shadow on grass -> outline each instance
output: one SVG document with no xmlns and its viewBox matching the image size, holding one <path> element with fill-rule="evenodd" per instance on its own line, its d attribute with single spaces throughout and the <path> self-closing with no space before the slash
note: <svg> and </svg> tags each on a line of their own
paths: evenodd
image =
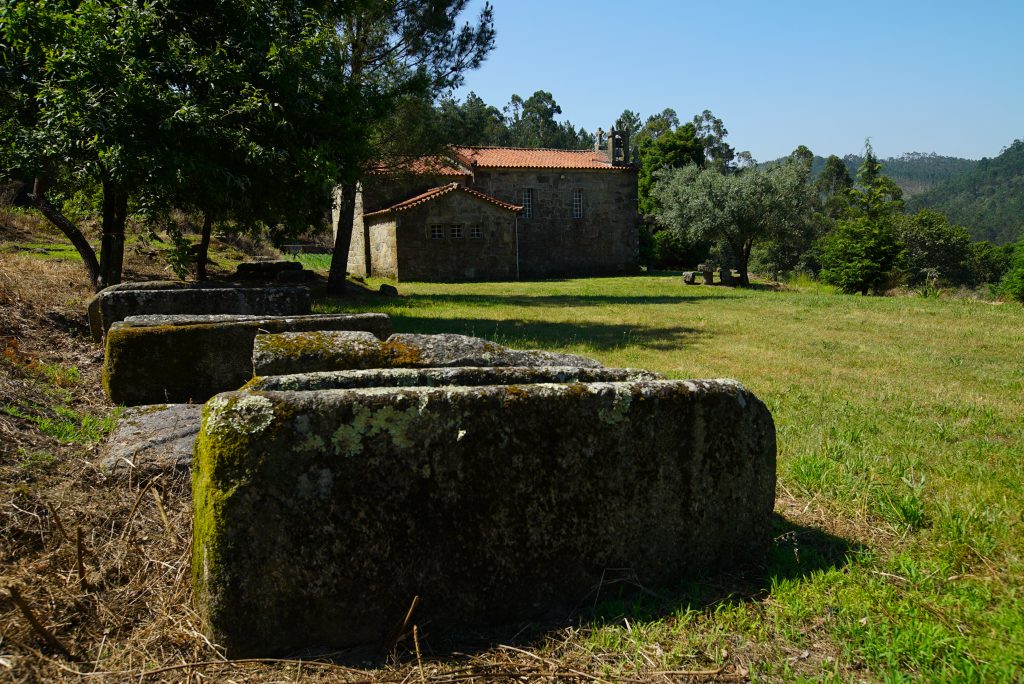
<svg viewBox="0 0 1024 684">
<path fill-rule="evenodd" d="M 654 620 L 688 610 L 702 610 L 724 603 L 740 603 L 765 598 L 776 583 L 788 580 L 800 580 L 818 572 L 842 568 L 850 563 L 855 555 L 864 550 L 863 546 L 819 529 L 795 523 L 778 514 L 773 514 L 773 543 L 768 557 L 762 565 L 737 573 L 726 573 L 695 579 L 670 588 L 651 589 L 624 578 L 610 584 L 606 581 L 588 597 L 589 602 L 577 615 L 582 626 L 593 627 L 615 623 L 625 618 L 632 620 Z"/>
<path fill-rule="evenodd" d="M 706 337 L 706 332 L 685 326 L 651 326 L 595 323 L 591 322 L 554 322 L 533 320 L 486 318 L 422 318 L 390 312 L 392 327 L 395 332 L 428 334 L 451 333 L 481 337 L 496 343 L 516 348 L 528 347 L 560 351 L 578 344 L 596 351 L 608 351 L 631 347 L 668 351 L 683 347 Z"/>
<path fill-rule="evenodd" d="M 709 287 L 704 292 L 709 293 L 701 296 L 678 294 L 595 295 L 584 294 L 576 295 L 482 294 L 421 294 L 403 295 L 396 298 L 386 298 L 372 292 L 362 293 L 357 302 L 362 307 L 374 303 L 384 307 L 424 308 L 451 305 L 462 305 L 488 308 L 501 307 L 573 308 L 599 306 L 631 305 L 685 304 L 707 300 L 717 294 L 731 292 L 730 288 Z M 317 304 L 326 310 L 344 310 L 350 308 L 354 301 L 344 298 L 331 298 L 320 294 Z"/>
<path fill-rule="evenodd" d="M 522 307 L 568 308 L 599 306 L 632 305 L 685 304 L 709 299 L 707 295 L 699 296 L 676 294 L 596 295 L 523 295 L 442 294 L 444 295 L 411 295 L 404 298 L 406 304 L 419 305 L 421 300 L 424 305 L 448 304 L 493 307 L 517 306 Z"/>
</svg>

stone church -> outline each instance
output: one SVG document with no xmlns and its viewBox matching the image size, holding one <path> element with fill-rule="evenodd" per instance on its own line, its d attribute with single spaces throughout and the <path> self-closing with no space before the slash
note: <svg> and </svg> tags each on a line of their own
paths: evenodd
<svg viewBox="0 0 1024 684">
<path fill-rule="evenodd" d="M 604 275 L 631 272 L 638 267 L 637 169 L 630 163 L 628 133 L 613 130 L 607 134 L 599 131 L 598 142 L 605 138 L 607 144 L 590 150 L 563 150 L 486 147 L 457 147 L 446 156 L 420 159 L 400 169 L 383 169 L 365 179 L 357 196 L 348 264 L 350 274 L 413 281 L 505 280 L 583 275 Z"/>
</svg>

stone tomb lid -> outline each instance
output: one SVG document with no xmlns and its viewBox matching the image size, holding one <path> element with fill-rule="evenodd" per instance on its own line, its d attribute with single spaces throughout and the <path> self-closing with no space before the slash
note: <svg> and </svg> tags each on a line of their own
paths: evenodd
<svg viewBox="0 0 1024 684">
<path fill-rule="evenodd" d="M 618 368 L 600 368 L 569 366 L 503 366 L 497 367 L 390 368 L 334 371 L 256 377 L 243 389 L 261 391 L 307 391 L 374 387 L 461 386 L 510 385 L 519 384 L 597 382 L 616 382 L 665 379 L 659 374 L 640 369 Z"/>
</svg>

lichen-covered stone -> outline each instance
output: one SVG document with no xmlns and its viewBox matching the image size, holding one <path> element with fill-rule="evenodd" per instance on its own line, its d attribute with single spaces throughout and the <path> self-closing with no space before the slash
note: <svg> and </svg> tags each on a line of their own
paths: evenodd
<svg viewBox="0 0 1024 684">
<path fill-rule="evenodd" d="M 393 334 L 385 343 L 386 353 L 392 360 L 392 367 L 515 366 L 550 366 L 601 367 L 600 363 L 592 359 L 578 355 L 537 350 L 521 350 L 513 349 L 476 337 L 454 334 Z"/>
<path fill-rule="evenodd" d="M 112 324 L 132 316 L 153 315 L 229 314 L 235 315 L 286 316 L 310 314 L 311 308 L 311 295 L 308 288 L 297 286 L 245 287 L 224 283 L 206 283 L 190 284 L 173 281 L 154 281 L 137 283 L 124 283 L 106 288 L 95 295 L 88 304 L 90 328 L 93 338 L 99 342 Z"/>
<path fill-rule="evenodd" d="M 602 364 L 583 356 L 537 350 L 516 350 L 480 338 L 454 334 L 393 334 L 382 345 L 342 335 L 331 336 L 315 333 L 304 333 L 273 339 L 274 335 L 261 335 L 254 347 L 254 371 L 257 376 L 373 368 L 435 368 L 450 367 L 563 366 L 599 368 Z"/>
<path fill-rule="evenodd" d="M 351 331 L 312 331 L 257 335 L 254 342 L 253 355 L 253 368 L 256 375 L 277 375 L 310 372 L 383 367 L 384 363 L 382 342 L 371 333 Z"/>
<path fill-rule="evenodd" d="M 630 568 L 647 587 L 666 586 L 701 573 L 728 570 L 760 560 L 769 548 L 775 484 L 775 433 L 770 413 L 759 400 L 733 381 L 643 381 L 639 382 L 359 389 L 296 392 L 235 392 L 218 395 L 205 406 L 193 469 L 194 530 L 193 575 L 196 603 L 211 639 L 226 648 L 229 657 L 266 656 L 311 648 L 336 648 L 379 642 L 400 623 L 414 595 L 422 598 L 415 620 L 437 630 L 525 619 L 554 604 L 572 604 L 598 585 L 606 568 Z"/>
<path fill-rule="evenodd" d="M 244 387 L 249 390 L 272 391 L 303 391 L 370 387 L 467 386 L 586 382 L 616 382 L 665 379 L 660 374 L 638 369 L 604 368 L 583 368 L 567 366 L 537 366 L 533 367 L 461 367 L 413 369 L 407 368 L 377 368 L 366 370 L 350 370 L 256 377 Z"/>
<path fill-rule="evenodd" d="M 252 356 L 254 339 L 259 332 L 276 332 L 322 330 L 360 330 L 384 337 L 390 332 L 388 317 L 383 314 L 334 314 L 301 316 L 241 316 L 219 315 L 181 316 L 144 316 L 130 317 L 113 325 L 107 333 L 103 377 L 104 388 L 113 402 L 126 405 L 201 402 L 220 392 L 239 388 L 252 378 Z"/>
<path fill-rule="evenodd" d="M 195 438 L 199 431 L 202 406 L 194 403 L 130 407 L 125 410 L 103 447 L 97 464 L 102 471 L 111 475 L 125 474 L 131 471 L 143 477 L 159 473 L 187 470 L 192 460 Z"/>
</svg>

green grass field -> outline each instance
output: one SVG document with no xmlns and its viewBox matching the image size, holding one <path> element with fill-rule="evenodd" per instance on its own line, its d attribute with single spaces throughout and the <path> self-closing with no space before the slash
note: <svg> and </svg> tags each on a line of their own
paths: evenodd
<svg viewBox="0 0 1024 684">
<path fill-rule="evenodd" d="M 542 648 L 540 653 L 559 658 L 567 649 L 599 657 L 610 674 L 712 668 L 726 662 L 748 669 L 752 678 L 867 680 L 1021 681 L 1024 670 L 1024 307 L 930 298 L 866 298 L 836 294 L 822 288 L 784 291 L 686 287 L 677 276 L 645 276 L 522 283 L 400 284 L 403 297 L 355 306 L 389 313 L 397 332 L 463 332 L 510 345 L 589 354 L 607 365 L 648 368 L 675 378 L 728 377 L 739 379 L 771 407 L 777 426 L 779 455 L 775 551 L 763 572 L 657 590 L 659 598 L 636 601 L 609 588 L 595 607 L 590 627 Z M 351 303 L 325 300 L 320 311 L 352 310 Z"/>
</svg>

